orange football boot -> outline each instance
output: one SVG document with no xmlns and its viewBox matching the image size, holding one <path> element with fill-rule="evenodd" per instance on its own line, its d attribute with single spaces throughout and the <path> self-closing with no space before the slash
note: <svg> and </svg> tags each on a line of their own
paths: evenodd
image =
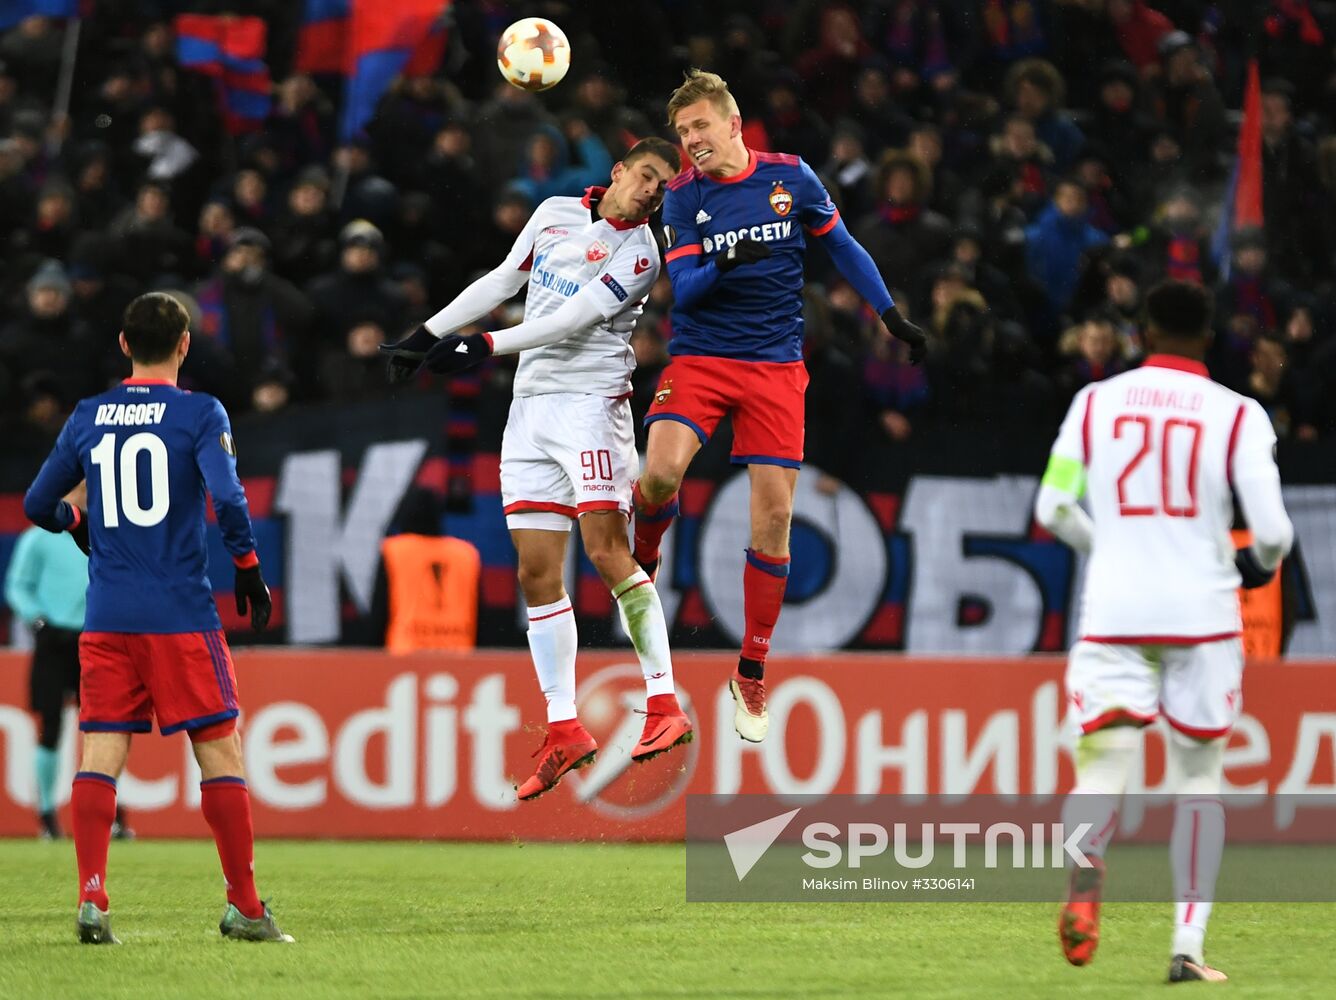
<svg viewBox="0 0 1336 1000">
<path fill-rule="evenodd" d="M 694 737 L 692 723 L 686 714 L 682 711 L 674 694 L 655 695 L 647 699 L 645 725 L 640 739 L 631 753 L 632 760 L 638 763 L 650 760 L 670 750 L 677 745 L 691 742 Z"/>
<path fill-rule="evenodd" d="M 1099 940 L 1100 899 L 1106 867 L 1100 857 L 1091 856 L 1091 868 L 1076 867 L 1072 870 L 1068 901 L 1061 912 L 1058 929 L 1064 955 L 1069 963 L 1076 966 L 1086 965 L 1093 959 Z"/>
<path fill-rule="evenodd" d="M 518 788 L 518 798 L 522 801 L 534 799 L 557 785 L 564 774 L 571 770 L 581 768 L 593 763 L 598 749 L 597 743 L 577 719 L 549 723 L 544 742 L 532 756 L 539 758 L 533 775 Z"/>
</svg>

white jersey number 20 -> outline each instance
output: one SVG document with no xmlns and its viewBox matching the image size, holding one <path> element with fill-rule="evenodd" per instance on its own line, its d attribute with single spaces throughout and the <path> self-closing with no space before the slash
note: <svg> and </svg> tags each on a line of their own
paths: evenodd
<svg viewBox="0 0 1336 1000">
<path fill-rule="evenodd" d="M 1196 518 L 1199 512 L 1197 489 L 1198 471 L 1203 424 L 1195 419 L 1171 418 L 1164 421 L 1157 434 L 1156 422 L 1149 416 L 1142 414 L 1123 414 L 1114 419 L 1113 438 L 1130 440 L 1137 449 L 1118 477 L 1116 483 L 1120 517 L 1151 516 L 1161 511 L 1168 517 Z M 1154 478 L 1158 472 L 1159 489 L 1146 490 L 1147 480 Z M 1139 468 L 1148 460 L 1149 465 L 1138 473 Z"/>
</svg>

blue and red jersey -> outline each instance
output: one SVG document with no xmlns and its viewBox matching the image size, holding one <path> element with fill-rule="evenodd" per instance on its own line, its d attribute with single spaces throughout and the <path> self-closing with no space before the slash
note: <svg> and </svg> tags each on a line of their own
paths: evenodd
<svg viewBox="0 0 1336 1000">
<path fill-rule="evenodd" d="M 719 180 L 691 166 L 669 183 L 663 207 L 668 269 L 675 293 L 670 354 L 724 357 L 749 361 L 794 362 L 802 359 L 804 255 L 807 235 L 822 238 L 839 269 L 880 314 L 893 304 L 869 255 L 849 235 L 830 196 L 811 168 L 798 156 L 749 150 L 749 165 L 737 175 Z M 768 258 L 721 273 L 714 265 L 715 259 L 743 238 L 765 243 L 772 253 Z"/>
<path fill-rule="evenodd" d="M 211 497 L 226 548 L 239 566 L 255 565 L 255 542 L 244 491 L 236 472 L 235 448 L 226 411 L 215 397 L 184 391 L 164 381 L 130 379 L 108 392 L 81 401 L 66 422 L 51 453 L 24 498 L 25 513 L 37 525 L 51 531 L 68 530 L 79 514 L 61 499 L 85 479 L 91 547 L 85 631 L 94 632 L 145 633 L 209 632 L 221 627 L 207 572 L 205 521 L 206 491 Z"/>
</svg>

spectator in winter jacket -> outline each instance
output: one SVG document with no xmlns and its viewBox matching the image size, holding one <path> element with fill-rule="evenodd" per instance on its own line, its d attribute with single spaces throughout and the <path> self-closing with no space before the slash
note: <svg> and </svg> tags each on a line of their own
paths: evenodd
<svg viewBox="0 0 1336 1000">
<path fill-rule="evenodd" d="M 259 230 L 243 226 L 229 236 L 225 253 L 215 275 L 196 289 L 195 294 L 203 316 L 196 332 L 215 349 L 218 364 L 225 366 L 222 372 L 209 373 L 211 383 L 225 382 L 227 408 L 245 410 L 251 401 L 253 386 L 261 369 L 271 362 L 283 362 L 301 352 L 312 315 L 312 305 L 293 284 L 271 272 L 271 242 Z"/>
<path fill-rule="evenodd" d="M 1173 22 L 1162 13 L 1149 7 L 1144 0 L 1107 0 L 1106 12 L 1117 39 L 1119 46 L 1126 57 L 1139 72 L 1148 75 L 1158 68 L 1158 47 L 1162 39 L 1175 29 Z"/>
<path fill-rule="evenodd" d="M 532 136 L 526 145 L 519 173 L 512 185 L 524 193 L 537 205 L 552 195 L 579 196 L 590 186 L 605 183 L 613 164 L 606 147 L 582 119 L 572 118 L 567 125 L 565 134 L 552 126 L 541 126 Z M 579 158 L 579 163 L 572 162 L 572 145 Z"/>
<path fill-rule="evenodd" d="M 926 207 L 931 189 L 930 175 L 926 166 L 912 156 L 899 152 L 890 152 L 884 157 L 878 170 L 876 185 L 879 201 L 874 214 L 860 225 L 855 235 L 871 255 L 888 286 L 913 288 L 924 267 L 944 259 L 950 244 L 950 224 L 944 217 Z"/>
<path fill-rule="evenodd" d="M 1084 187 L 1077 180 L 1065 179 L 1057 184 L 1051 204 L 1042 212 L 1036 222 L 1026 229 L 1026 255 L 1029 274 L 1044 290 L 1048 307 L 1046 320 L 1050 329 L 1070 303 L 1083 267 L 1086 251 L 1107 244 L 1108 236 L 1087 222 L 1088 201 Z"/>
<path fill-rule="evenodd" d="M 1085 141 L 1082 131 L 1063 108 L 1066 87 L 1061 73 L 1048 61 L 1040 59 L 1027 59 L 1015 65 L 1007 75 L 1006 90 L 1010 101 L 1018 113 L 1033 122 L 1038 139 L 1051 150 L 1057 168 L 1060 172 L 1071 169 Z"/>
</svg>

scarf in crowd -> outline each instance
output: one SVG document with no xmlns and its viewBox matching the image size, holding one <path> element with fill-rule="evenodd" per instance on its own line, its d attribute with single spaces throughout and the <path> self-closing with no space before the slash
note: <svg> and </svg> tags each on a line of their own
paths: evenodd
<svg viewBox="0 0 1336 1000">
<path fill-rule="evenodd" d="M 892 14 L 885 36 L 887 54 L 899 65 L 917 69 L 928 78 L 950 71 L 952 67 L 938 17 L 930 7 L 919 0 L 902 0 Z"/>
<path fill-rule="evenodd" d="M 1234 292 L 1233 314 L 1253 316 L 1263 330 L 1274 330 L 1276 326 L 1276 313 L 1274 304 L 1264 288 L 1260 276 L 1250 276 L 1237 273 L 1231 280 Z"/>
<path fill-rule="evenodd" d="M 869 357 L 864 363 L 863 380 L 871 399 L 881 408 L 903 412 L 925 401 L 929 393 L 927 377 L 924 367 L 905 363 L 888 358 Z"/>
<path fill-rule="evenodd" d="M 1170 279 L 1203 285 L 1203 278 L 1201 264 L 1200 244 L 1196 238 L 1191 236 L 1172 236 L 1168 243 L 1166 258 L 1166 276 Z"/>
<path fill-rule="evenodd" d="M 1272 38 L 1278 39 L 1286 33 L 1287 29 L 1293 28 L 1297 30 L 1299 40 L 1308 46 L 1321 46 L 1324 42 L 1324 35 L 1310 8 L 1309 0 L 1273 0 L 1270 13 L 1266 17 L 1263 23 L 1265 32 Z"/>
<path fill-rule="evenodd" d="M 226 305 L 224 283 L 221 278 L 216 278 L 200 288 L 196 296 L 202 315 L 201 331 L 222 346 L 230 348 L 232 344 Z M 272 355 L 283 342 L 272 304 L 266 303 L 262 316 L 261 338 L 266 354 Z"/>
<path fill-rule="evenodd" d="M 1042 28 L 1039 22 L 1037 4 L 1032 0 L 984 0 L 982 7 L 982 16 L 987 42 L 995 58 L 1005 61 L 1011 61 L 1029 56 L 1042 54 L 1047 48 Z"/>
<path fill-rule="evenodd" d="M 922 213 L 922 205 L 898 205 L 887 202 L 879 206 L 879 213 L 884 221 L 893 226 L 905 225 L 916 221 Z"/>
</svg>

